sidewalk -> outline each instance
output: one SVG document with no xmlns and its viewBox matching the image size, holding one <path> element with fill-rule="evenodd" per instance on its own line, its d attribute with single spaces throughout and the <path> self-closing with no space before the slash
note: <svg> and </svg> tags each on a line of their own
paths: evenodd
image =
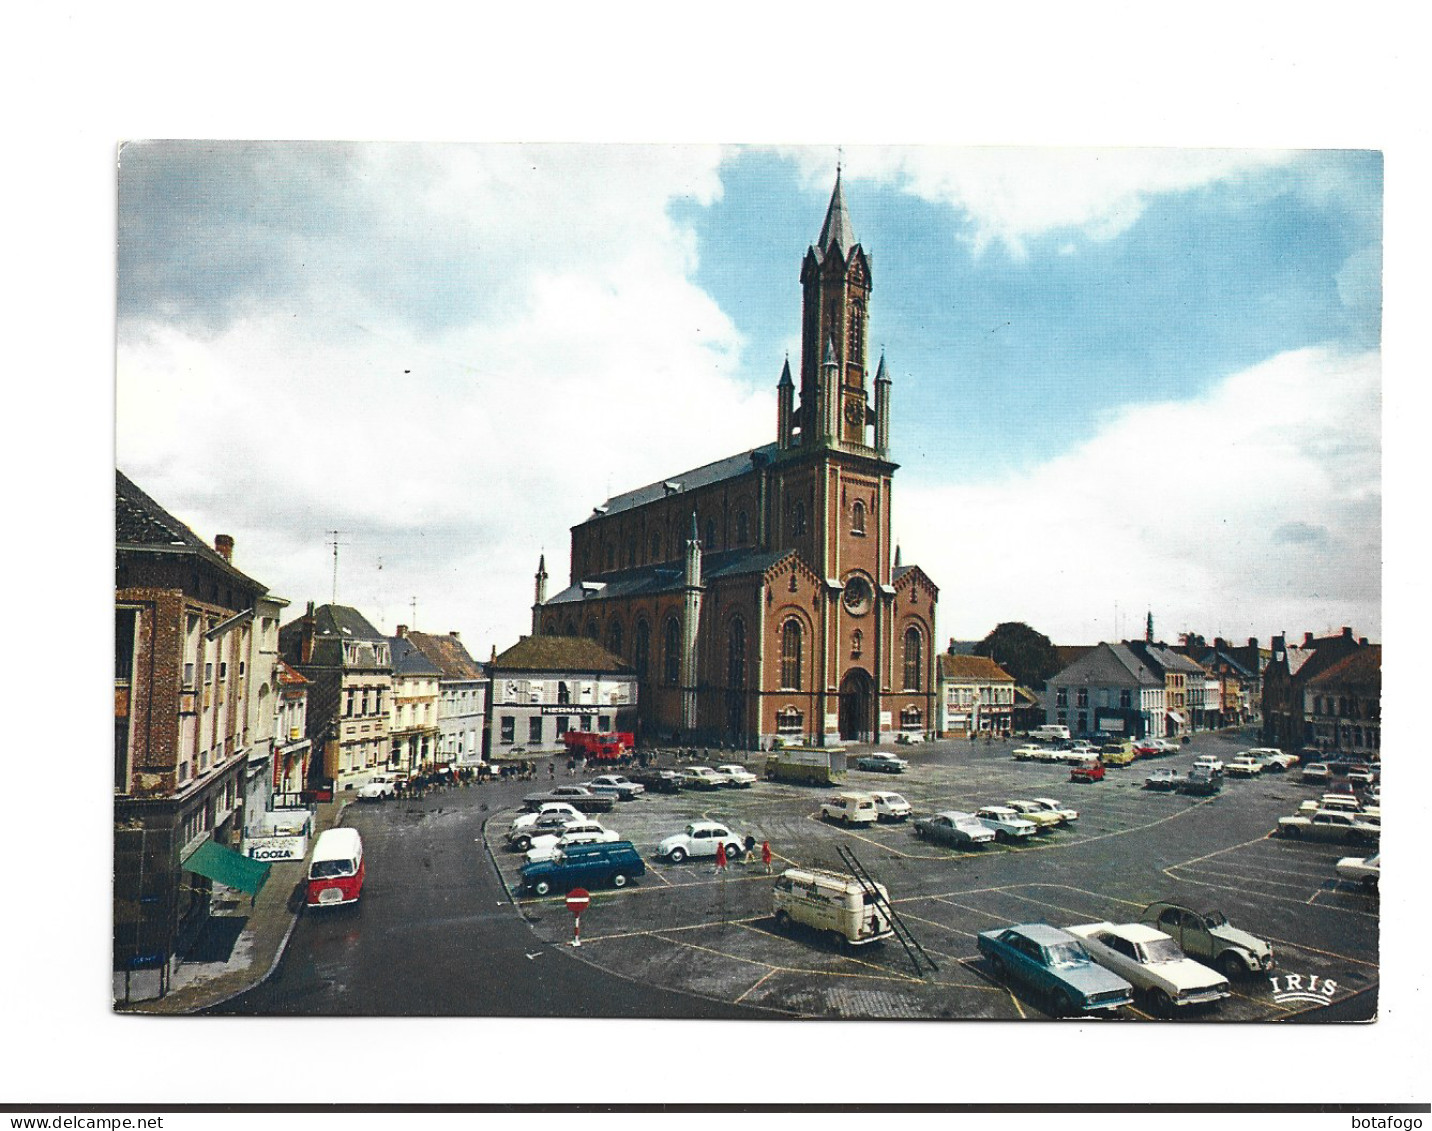
<svg viewBox="0 0 1432 1131">
<path fill-rule="evenodd" d="M 116 993 L 115 1012 L 170 1015 L 193 1013 L 221 1003 L 259 984 L 273 972 L 282 956 L 303 905 L 306 860 L 276 861 L 264 886 L 251 906 L 247 896 L 229 914 L 214 917 L 216 922 L 226 918 L 246 919 L 226 961 L 181 961 L 172 974 L 171 990 L 162 998 L 126 1003 L 122 1001 L 122 984 Z M 318 803 L 310 847 L 319 833 L 338 824 L 348 801 Z"/>
</svg>

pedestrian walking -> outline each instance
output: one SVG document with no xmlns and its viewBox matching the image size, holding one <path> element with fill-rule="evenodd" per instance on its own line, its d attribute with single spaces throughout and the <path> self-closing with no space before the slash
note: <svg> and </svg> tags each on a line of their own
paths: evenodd
<svg viewBox="0 0 1432 1131">
<path fill-rule="evenodd" d="M 755 838 L 751 835 L 747 835 L 744 844 L 744 853 L 742 862 L 744 866 L 749 866 L 755 863 Z"/>
<path fill-rule="evenodd" d="M 549 780 L 555 780 L 555 764 L 549 761 L 548 766 Z"/>
<path fill-rule="evenodd" d="M 716 856 L 716 868 L 718 872 L 724 873 L 727 867 L 727 854 L 724 842 L 720 842 L 717 847 Z"/>
<path fill-rule="evenodd" d="M 772 871 L 772 851 L 768 840 L 762 842 L 762 860 L 764 864 L 766 873 L 771 875 Z"/>
</svg>

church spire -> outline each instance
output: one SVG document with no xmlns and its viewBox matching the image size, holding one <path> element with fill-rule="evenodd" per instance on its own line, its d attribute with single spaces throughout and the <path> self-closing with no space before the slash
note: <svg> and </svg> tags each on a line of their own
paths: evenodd
<svg viewBox="0 0 1432 1131">
<path fill-rule="evenodd" d="M 859 242 L 855 235 L 843 197 L 841 175 L 838 167 L 836 181 L 823 226 L 816 245 L 823 254 L 828 254 L 833 247 L 838 250 L 842 259 L 848 259 L 850 251 Z"/>
</svg>

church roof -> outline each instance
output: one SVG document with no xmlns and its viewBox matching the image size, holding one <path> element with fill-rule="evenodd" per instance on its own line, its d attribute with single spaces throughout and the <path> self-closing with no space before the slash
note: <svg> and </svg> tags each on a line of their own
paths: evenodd
<svg viewBox="0 0 1432 1131">
<path fill-rule="evenodd" d="M 573 583 L 543 602 L 542 608 L 579 604 L 592 598 L 617 599 L 681 590 L 685 584 L 684 569 L 671 564 L 656 564 L 603 575 L 600 579 Z M 725 578 L 759 574 L 796 551 L 763 551 L 748 547 L 702 555 L 702 579 L 706 583 Z"/>
<path fill-rule="evenodd" d="M 840 175 L 837 171 L 837 177 L 825 220 L 817 244 L 818 249 L 824 254 L 829 252 L 833 246 L 838 250 L 842 259 L 848 259 L 850 250 L 858 244 L 843 197 Z"/>
<path fill-rule="evenodd" d="M 616 513 L 633 509 L 680 492 L 686 492 L 731 479 L 752 470 L 758 458 L 774 458 L 779 446 L 773 442 L 757 448 L 722 459 L 610 498 L 597 513 L 585 520 L 589 522 Z"/>
</svg>

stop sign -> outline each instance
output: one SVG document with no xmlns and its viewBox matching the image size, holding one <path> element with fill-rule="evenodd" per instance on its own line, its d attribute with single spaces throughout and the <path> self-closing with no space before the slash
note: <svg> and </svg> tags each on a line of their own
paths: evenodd
<svg viewBox="0 0 1432 1131">
<path fill-rule="evenodd" d="M 590 895 L 588 891 L 580 887 L 569 892 L 566 898 L 566 906 L 575 915 L 580 915 L 586 909 L 590 902 Z"/>
</svg>

